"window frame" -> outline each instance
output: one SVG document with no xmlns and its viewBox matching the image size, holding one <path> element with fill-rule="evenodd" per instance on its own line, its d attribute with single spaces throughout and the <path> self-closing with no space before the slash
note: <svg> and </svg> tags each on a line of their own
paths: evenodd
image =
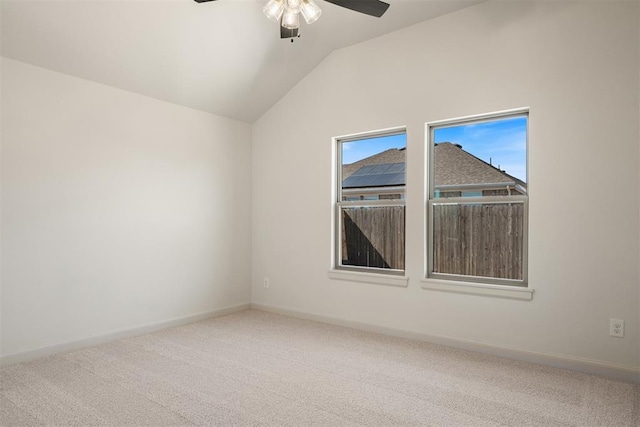
<svg viewBox="0 0 640 427">
<path fill-rule="evenodd" d="M 333 210 L 333 244 L 332 271 L 343 273 L 351 273 L 369 275 L 383 275 L 388 277 L 405 276 L 406 269 L 398 269 L 342 265 L 342 217 L 341 212 L 343 208 L 376 207 L 383 207 L 402 206 L 404 210 L 404 231 L 405 235 L 404 248 L 404 256 L 406 264 L 406 207 L 407 189 L 406 168 L 405 175 L 404 196 L 399 199 L 343 201 L 342 184 L 343 180 L 342 173 L 343 166 L 342 161 L 342 143 L 387 136 L 407 134 L 406 126 L 391 128 L 341 136 L 332 138 L 334 153 L 334 184 L 332 200 Z M 390 191 L 384 190 L 375 194 L 381 193 L 398 194 L 398 187 L 393 187 Z M 402 279 L 404 283 L 406 287 L 406 279 Z M 347 277 L 334 277 L 348 279 Z M 355 281 L 370 281 L 368 280 L 359 280 Z"/>
<path fill-rule="evenodd" d="M 425 126 L 425 138 L 427 146 L 425 153 L 425 196 L 426 200 L 425 207 L 426 240 L 425 249 L 425 277 L 426 281 L 485 287 L 495 285 L 517 289 L 528 288 L 528 254 L 529 178 L 529 138 L 530 116 L 528 107 L 456 118 L 429 122 Z M 436 129 L 441 128 L 481 123 L 516 117 L 527 117 L 526 136 L 526 170 L 527 176 L 525 180 L 527 187 L 524 195 L 464 197 L 461 193 L 460 197 L 451 197 L 435 198 L 434 138 Z M 512 203 L 523 203 L 523 214 L 522 265 L 522 280 L 433 272 L 434 262 L 434 206 L 441 205 L 499 204 L 509 204 Z"/>
</svg>

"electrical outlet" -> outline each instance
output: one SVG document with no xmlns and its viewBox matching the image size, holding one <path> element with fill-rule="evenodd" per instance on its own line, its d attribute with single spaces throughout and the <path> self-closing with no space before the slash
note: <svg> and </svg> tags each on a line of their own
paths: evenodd
<svg viewBox="0 0 640 427">
<path fill-rule="evenodd" d="M 619 337 L 621 338 L 624 337 L 624 320 L 616 319 L 610 319 L 610 336 Z"/>
<path fill-rule="evenodd" d="M 265 277 L 263 280 L 263 287 L 265 288 L 269 288 L 270 286 L 270 281 L 268 277 Z"/>
</svg>

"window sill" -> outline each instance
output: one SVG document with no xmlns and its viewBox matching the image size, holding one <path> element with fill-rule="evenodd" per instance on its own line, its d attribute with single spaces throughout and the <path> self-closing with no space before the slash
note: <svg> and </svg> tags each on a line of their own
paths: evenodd
<svg viewBox="0 0 640 427">
<path fill-rule="evenodd" d="M 534 290 L 530 288 L 511 286 L 473 283 L 455 281 L 432 279 L 422 279 L 422 289 L 449 292 L 496 297 L 523 300 L 529 301 L 533 299 Z"/>
<path fill-rule="evenodd" d="M 328 277 L 331 279 L 357 282 L 391 286 L 400 287 L 407 287 L 409 278 L 406 276 L 400 276 L 380 274 L 371 273 L 355 272 L 339 270 L 328 270 Z"/>
</svg>

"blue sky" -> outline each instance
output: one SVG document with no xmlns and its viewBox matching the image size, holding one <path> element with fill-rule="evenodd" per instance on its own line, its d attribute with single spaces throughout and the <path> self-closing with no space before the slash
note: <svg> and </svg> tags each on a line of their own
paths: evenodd
<svg viewBox="0 0 640 427">
<path fill-rule="evenodd" d="M 401 148 L 406 147 L 406 134 L 402 134 L 358 140 L 349 142 L 342 143 L 342 156 L 343 164 L 349 164 L 381 152 L 391 148 Z"/>
<path fill-rule="evenodd" d="M 526 182 L 526 157 L 527 117 L 522 117 L 510 118 L 478 123 L 439 128 L 435 130 L 434 135 L 435 142 L 450 142 L 460 144 L 464 150 L 489 163 Z M 406 134 L 401 134 L 342 143 L 343 153 L 342 151 L 343 164 L 349 164 L 391 148 L 399 148 L 406 147 Z"/>
</svg>

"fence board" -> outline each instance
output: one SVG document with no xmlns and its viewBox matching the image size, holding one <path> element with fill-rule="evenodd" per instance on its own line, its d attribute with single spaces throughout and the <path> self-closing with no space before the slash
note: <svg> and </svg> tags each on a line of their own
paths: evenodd
<svg viewBox="0 0 640 427">
<path fill-rule="evenodd" d="M 389 207 L 373 207 L 343 208 L 342 213 L 343 226 L 342 243 L 342 264 L 368 267 L 389 268 L 403 270 L 405 263 L 405 210 L 403 206 L 391 206 Z"/>
<path fill-rule="evenodd" d="M 453 274 L 523 280 L 523 270 L 524 206 L 520 203 L 435 205 L 433 211 L 434 219 L 433 272 Z"/>
</svg>

